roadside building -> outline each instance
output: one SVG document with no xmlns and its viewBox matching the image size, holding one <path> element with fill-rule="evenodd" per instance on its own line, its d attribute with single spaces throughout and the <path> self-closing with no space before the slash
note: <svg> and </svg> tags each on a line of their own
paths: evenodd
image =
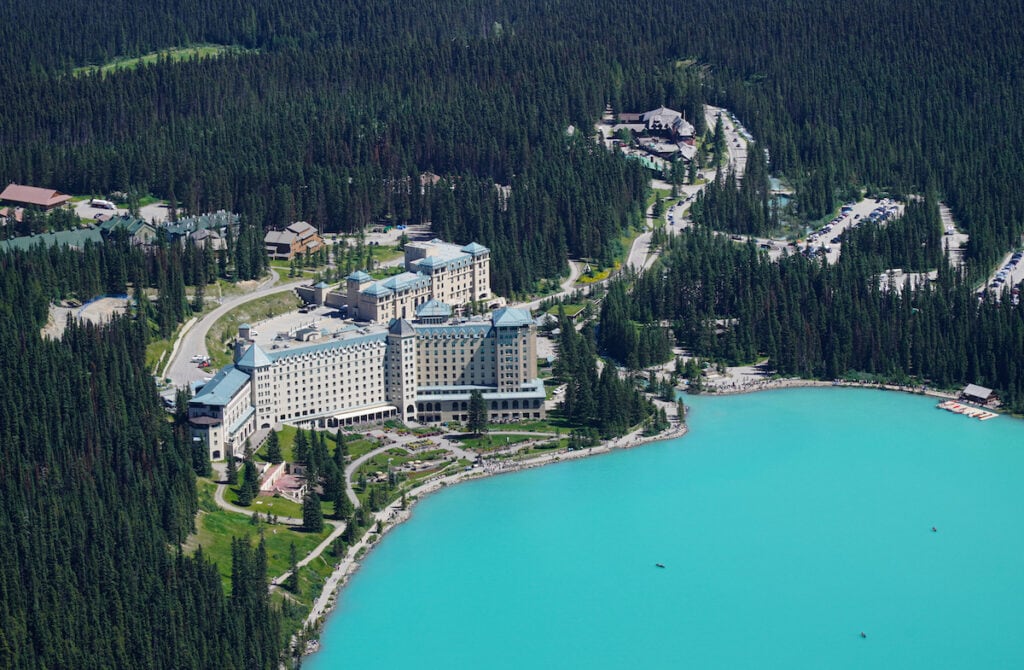
<svg viewBox="0 0 1024 670">
<path fill-rule="evenodd" d="M 265 236 L 265 246 L 268 256 L 272 259 L 292 260 L 296 255 L 313 253 L 323 247 L 323 241 L 316 228 L 307 222 L 300 221 L 291 224 L 283 230 L 267 232 Z"/>
<path fill-rule="evenodd" d="M 10 205 L 21 206 L 33 206 L 48 211 L 63 205 L 71 200 L 71 196 L 52 189 L 21 185 L 10 183 L 0 194 L 0 202 Z"/>
<path fill-rule="evenodd" d="M 100 223 L 98 227 L 104 239 L 124 233 L 132 246 L 144 246 L 152 244 L 156 236 L 156 229 L 150 224 L 141 219 L 128 215 L 113 216 L 113 217 Z"/>
<path fill-rule="evenodd" d="M 221 210 L 220 211 L 194 216 L 180 218 L 176 221 L 162 224 L 158 228 L 173 241 L 179 241 L 183 245 L 190 241 L 200 248 L 209 248 L 214 251 L 226 249 L 226 240 L 229 233 L 237 235 L 239 223 L 239 214 Z"/>
<path fill-rule="evenodd" d="M 93 227 L 18 237 L 0 241 L 0 250 L 29 250 L 41 244 L 47 247 L 58 246 L 64 246 L 81 251 L 87 243 L 102 244 L 104 239 L 98 228 Z"/>
</svg>

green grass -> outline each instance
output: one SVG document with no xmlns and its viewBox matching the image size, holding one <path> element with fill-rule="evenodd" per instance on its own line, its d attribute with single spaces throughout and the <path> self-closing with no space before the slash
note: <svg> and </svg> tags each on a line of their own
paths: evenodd
<svg viewBox="0 0 1024 670">
<path fill-rule="evenodd" d="M 355 459 L 377 447 L 376 441 L 364 439 L 359 433 L 345 433 L 347 446 L 350 459 Z M 294 462 L 294 443 L 298 428 L 288 425 L 283 425 L 278 433 L 279 442 L 281 449 L 283 460 L 289 462 Z M 336 431 L 332 430 L 319 431 L 321 436 L 327 440 L 328 451 L 333 455 L 334 449 L 333 445 Z M 263 460 L 265 447 L 254 454 L 256 460 Z"/>
<path fill-rule="evenodd" d="M 512 434 L 508 435 L 503 434 L 501 435 L 485 435 L 478 437 L 461 437 L 457 438 L 463 448 L 481 450 L 495 449 L 530 440 L 537 439 L 533 436 Z"/>
<path fill-rule="evenodd" d="M 571 425 L 561 414 L 559 410 L 554 410 L 549 413 L 547 418 L 543 420 L 533 420 L 508 423 L 500 425 L 500 429 L 505 431 L 542 432 L 549 433 L 566 432 L 571 431 L 575 426 Z"/>
<path fill-rule="evenodd" d="M 213 507 L 212 498 L 213 483 L 208 480 L 199 480 L 201 510 L 197 518 L 197 532 L 186 541 L 184 549 L 192 554 L 200 545 L 206 557 L 216 563 L 227 593 L 230 589 L 231 559 L 231 541 L 233 537 L 248 538 L 252 544 L 258 543 L 261 531 L 266 544 L 268 559 L 268 574 L 271 579 L 289 570 L 289 545 L 294 542 L 300 559 L 312 551 L 331 531 L 333 527 L 325 525 L 324 532 L 316 534 L 300 532 L 281 525 L 268 526 L 264 523 L 258 526 L 252 525 L 250 516 L 226 511 Z"/>
<path fill-rule="evenodd" d="M 279 517 L 302 518 L 302 505 L 282 497 L 261 495 L 256 497 L 247 508 L 253 512 L 258 512 L 262 515 L 271 514 Z M 224 497 L 226 501 L 232 504 L 238 504 L 238 487 L 228 487 Z M 334 512 L 334 504 L 321 500 L 321 510 L 325 518 L 331 518 Z"/>
<path fill-rule="evenodd" d="M 381 280 L 400 274 L 406 270 L 401 266 L 390 266 L 377 269 L 371 272 L 370 275 L 376 280 Z"/>
<path fill-rule="evenodd" d="M 237 336 L 238 326 L 243 323 L 252 323 L 271 318 L 297 309 L 301 304 L 292 291 L 283 291 L 245 303 L 232 310 L 216 321 L 207 334 L 206 346 L 211 358 L 211 365 L 215 368 L 219 368 L 232 362 L 232 355 L 225 343 Z"/>
<path fill-rule="evenodd" d="M 562 438 L 548 440 L 531 446 L 516 453 L 513 458 L 519 459 L 526 458 L 540 454 L 549 453 L 553 451 L 567 449 L 570 441 L 569 438 Z"/>
<path fill-rule="evenodd" d="M 118 71 L 135 69 L 142 64 L 153 64 L 163 57 L 175 62 L 195 58 L 208 58 L 230 53 L 236 54 L 249 53 L 255 53 L 255 50 L 246 49 L 236 46 L 203 44 L 186 47 L 178 47 L 146 54 L 142 56 L 116 59 L 101 65 L 89 65 L 76 68 L 72 71 L 74 76 L 85 76 Z"/>
<path fill-rule="evenodd" d="M 621 267 L 621 263 L 616 261 L 613 268 L 605 268 L 598 270 L 592 270 L 591 272 L 582 274 L 578 279 L 576 283 L 583 284 L 588 284 L 603 281 L 608 278 L 613 270 L 617 270 Z"/>
<path fill-rule="evenodd" d="M 319 265 L 315 266 L 296 267 L 297 275 L 296 279 L 307 276 L 312 277 L 318 273 L 322 273 L 327 267 L 326 265 Z M 279 271 L 279 276 L 288 280 L 288 275 L 291 269 L 291 262 L 287 260 L 271 260 L 269 266 Z"/>
<path fill-rule="evenodd" d="M 404 250 L 400 250 L 397 246 L 375 246 L 373 249 L 373 259 L 379 263 L 388 262 L 400 258 L 404 258 Z"/>
<path fill-rule="evenodd" d="M 175 335 L 168 339 L 153 340 L 147 344 L 145 357 L 146 365 L 146 370 L 159 374 L 164 365 L 167 363 L 167 358 L 170 354 L 178 331 L 176 330 Z"/>
<path fill-rule="evenodd" d="M 585 304 L 566 303 L 568 304 L 554 305 L 547 310 L 547 313 L 557 316 L 560 308 L 564 309 L 565 314 L 570 318 L 573 318 L 585 309 Z"/>
</svg>

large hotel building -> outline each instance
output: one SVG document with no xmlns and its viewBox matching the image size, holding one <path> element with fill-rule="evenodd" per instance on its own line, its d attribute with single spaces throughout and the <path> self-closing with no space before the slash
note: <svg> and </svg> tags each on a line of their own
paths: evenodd
<svg viewBox="0 0 1024 670">
<path fill-rule="evenodd" d="M 434 239 L 429 241 L 407 243 L 404 250 L 404 272 L 381 280 L 374 280 L 366 271 L 356 271 L 346 277 L 344 286 L 332 291 L 326 283 L 301 287 L 297 291 L 300 297 L 310 303 L 331 307 L 346 306 L 350 317 L 360 321 L 388 323 L 393 319 L 413 319 L 419 307 L 432 300 L 444 303 L 454 308 L 475 304 L 481 307 L 499 306 L 504 303 L 490 293 L 490 250 L 476 242 L 461 246 Z"/>
<path fill-rule="evenodd" d="M 425 422 L 466 421 L 471 391 L 481 390 L 491 421 L 544 418 L 545 390 L 537 375 L 536 330 L 528 311 L 505 307 L 492 312 L 489 318 L 453 320 L 451 307 L 441 301 L 429 300 L 416 307 L 415 319 L 395 318 L 386 326 L 350 324 L 333 333 L 320 333 L 318 342 L 291 342 L 289 348 L 267 351 L 254 343 L 243 349 L 236 362 L 221 369 L 189 403 L 189 420 L 193 436 L 206 441 L 212 461 L 224 459 L 228 453 L 241 454 L 246 439 L 258 431 L 285 422 L 297 425 L 335 427 L 393 419 Z"/>
</svg>

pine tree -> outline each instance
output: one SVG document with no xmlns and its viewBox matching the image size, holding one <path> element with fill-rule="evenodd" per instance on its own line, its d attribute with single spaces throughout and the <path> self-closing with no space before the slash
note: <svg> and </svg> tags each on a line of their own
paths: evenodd
<svg viewBox="0 0 1024 670">
<path fill-rule="evenodd" d="M 305 496 L 303 500 L 302 510 L 303 516 L 303 529 L 309 532 L 318 533 L 323 530 L 323 517 L 321 508 L 320 499 L 314 491 L 310 490 Z"/>
<path fill-rule="evenodd" d="M 293 461 L 301 463 L 309 464 L 309 442 L 305 431 L 301 428 L 298 428 L 296 434 L 294 441 L 293 456 Z"/>
<path fill-rule="evenodd" d="M 333 456 L 334 460 L 340 471 L 344 472 L 348 454 L 347 438 L 340 427 L 335 434 L 335 440 L 336 444 Z"/>
<path fill-rule="evenodd" d="M 225 483 L 230 486 L 237 484 L 237 465 L 236 460 L 233 454 L 228 454 L 225 475 Z"/>
<path fill-rule="evenodd" d="M 255 463 L 251 459 L 244 462 L 243 471 L 243 478 L 238 493 L 238 504 L 242 506 L 246 506 L 250 505 L 255 496 L 258 494 L 259 488 L 258 475 Z"/>
<path fill-rule="evenodd" d="M 488 427 L 488 416 L 486 403 L 480 390 L 475 389 L 471 391 L 469 402 L 467 427 L 469 431 L 475 435 L 480 435 L 487 431 Z"/>
<path fill-rule="evenodd" d="M 293 541 L 289 547 L 289 551 L 290 573 L 286 581 L 286 588 L 294 594 L 299 595 L 299 571 L 297 554 L 297 550 Z"/>
<path fill-rule="evenodd" d="M 267 439 L 265 454 L 266 460 L 270 463 L 275 464 L 279 463 L 283 460 L 278 433 L 272 429 Z"/>
</svg>

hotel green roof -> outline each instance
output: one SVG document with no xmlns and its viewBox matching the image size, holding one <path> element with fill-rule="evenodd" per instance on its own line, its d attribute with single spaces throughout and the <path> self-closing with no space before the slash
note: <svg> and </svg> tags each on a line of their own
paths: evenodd
<svg viewBox="0 0 1024 670">
<path fill-rule="evenodd" d="M 254 369 L 268 366 L 272 364 L 271 360 L 263 350 L 256 344 L 252 344 L 236 364 L 237 367 L 244 369 Z"/>
<path fill-rule="evenodd" d="M 216 406 L 226 406 L 231 400 L 244 386 L 249 380 L 249 374 L 237 369 L 232 364 L 223 368 L 214 376 L 190 402 L 190 404 Z"/>
<path fill-rule="evenodd" d="M 495 327 L 518 327 L 532 324 L 532 318 L 529 311 L 521 309 L 508 307 L 504 307 L 494 311 L 492 318 Z"/>
</svg>

